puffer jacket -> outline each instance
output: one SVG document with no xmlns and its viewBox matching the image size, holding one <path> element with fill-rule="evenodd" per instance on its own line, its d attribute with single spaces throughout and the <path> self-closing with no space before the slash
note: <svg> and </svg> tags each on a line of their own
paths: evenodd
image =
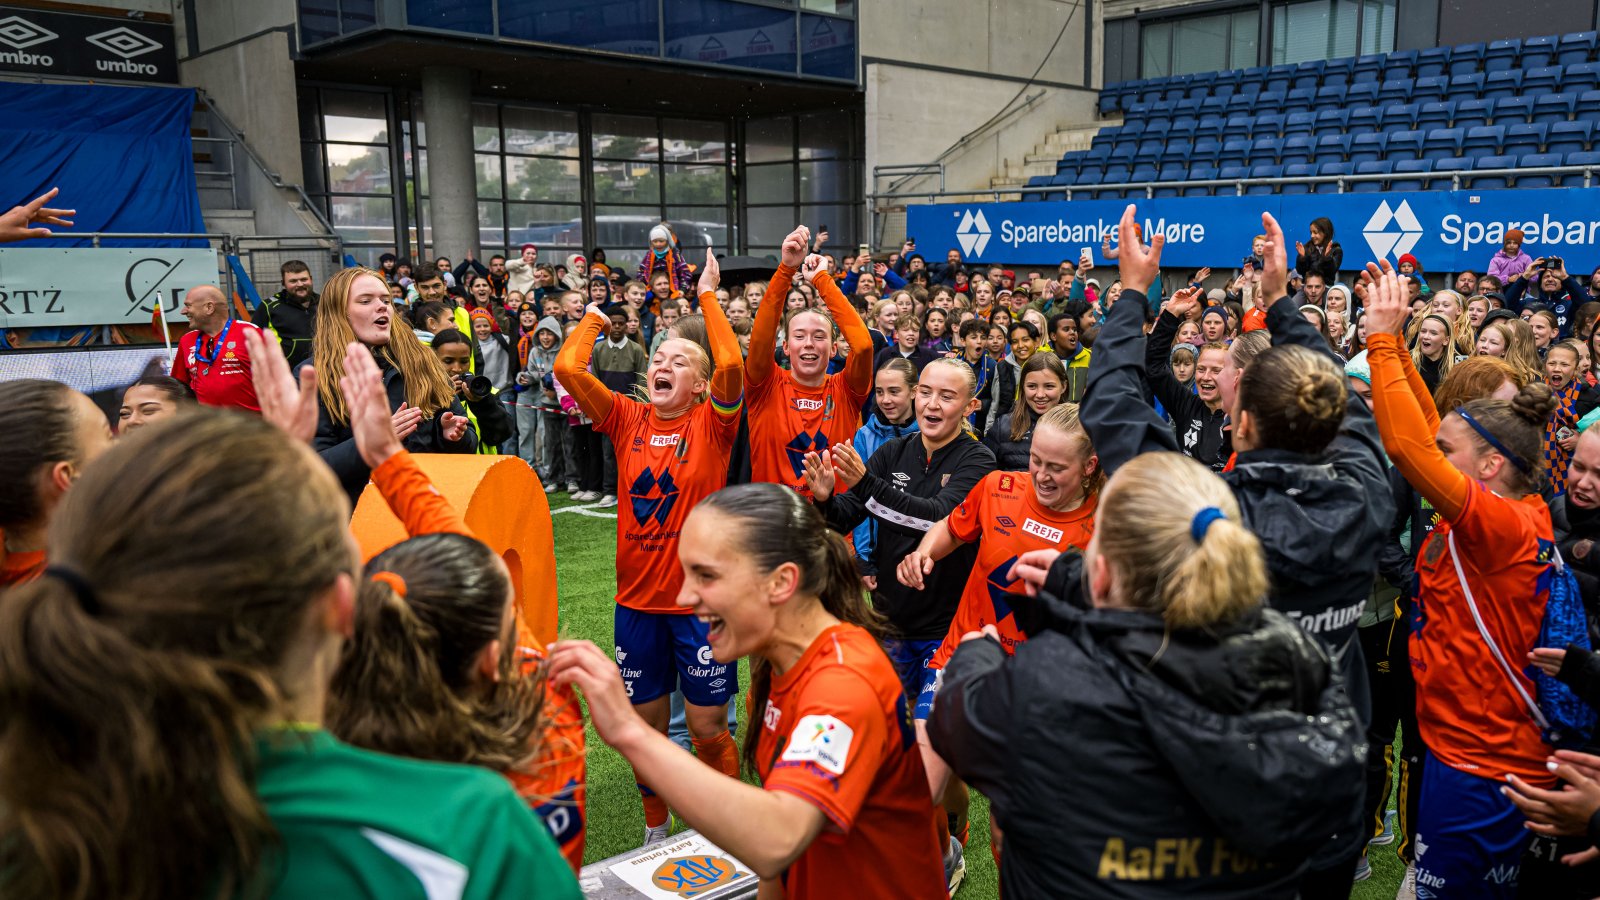
<svg viewBox="0 0 1600 900">
<path fill-rule="evenodd" d="M 1276 610 L 1260 608 L 1212 631 L 1171 631 L 1155 613 L 1118 609 L 1090 609 L 1081 594 L 1082 557 L 1070 552 L 1057 559 L 1045 591 L 1026 605 L 1029 637 L 1010 658 L 993 639 L 962 643 L 948 664 L 927 726 L 932 746 L 962 779 L 990 797 L 995 820 L 1005 833 L 1002 895 L 1031 898 L 1293 898 L 1306 863 L 1336 829 L 1360 817 L 1366 738 L 1342 683 L 1321 646 Z M 1073 810 L 1094 810 L 1093 815 L 1062 815 Z"/>
<path fill-rule="evenodd" d="M 880 410 L 874 409 L 866 418 L 864 423 L 852 440 L 854 448 L 863 460 L 870 459 L 877 450 L 891 439 L 914 433 L 919 430 L 914 416 L 902 424 L 897 425 L 884 419 Z M 864 570 L 870 570 L 877 539 L 877 521 L 869 517 L 853 531 L 853 540 L 858 566 Z"/>
<path fill-rule="evenodd" d="M 1032 437 L 1037 417 L 1024 402 L 997 419 L 984 437 L 984 443 L 995 455 L 998 469 L 1002 471 L 1024 471 L 1028 469 Z M 1029 424 L 1022 437 L 1016 440 L 1011 439 L 1012 422 L 1015 415 L 1026 415 L 1029 419 Z"/>
</svg>

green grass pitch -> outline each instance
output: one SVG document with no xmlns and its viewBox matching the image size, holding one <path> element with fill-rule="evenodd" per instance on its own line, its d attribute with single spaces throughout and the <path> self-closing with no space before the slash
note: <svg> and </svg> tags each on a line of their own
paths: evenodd
<svg viewBox="0 0 1600 900">
<path fill-rule="evenodd" d="M 558 512 L 575 506 L 561 493 L 551 495 L 559 594 L 561 635 L 591 640 L 608 649 L 612 644 L 615 579 L 615 518 L 594 516 L 602 510 Z M 638 847 L 643 838 L 643 813 L 631 771 L 625 760 L 601 741 L 591 726 L 588 733 L 588 786 L 586 863 L 596 862 Z M 989 849 L 988 803 L 980 794 L 972 792 L 970 843 L 966 853 L 967 877 L 957 896 L 965 900 L 991 900 L 998 897 L 998 874 Z M 1388 900 L 1394 896 L 1402 871 L 1391 847 L 1372 849 L 1373 878 L 1354 887 L 1353 900 Z M 740 686 L 748 685 L 747 665 L 740 664 Z M 741 739 L 744 732 L 744 709 L 739 705 Z"/>
</svg>

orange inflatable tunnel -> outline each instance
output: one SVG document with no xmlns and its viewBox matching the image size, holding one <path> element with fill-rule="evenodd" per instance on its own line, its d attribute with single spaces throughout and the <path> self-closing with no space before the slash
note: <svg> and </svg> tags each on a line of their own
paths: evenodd
<svg viewBox="0 0 1600 900">
<path fill-rule="evenodd" d="M 557 585 L 553 546 L 552 522 L 548 502 L 539 479 L 524 461 L 510 456 L 431 454 L 416 454 L 415 459 L 439 491 L 462 516 L 475 535 L 503 557 L 511 574 L 517 603 L 524 623 L 545 646 L 557 639 Z M 408 537 L 399 519 L 392 514 L 376 487 L 369 484 L 360 498 L 351 525 L 360 546 L 363 562 Z"/>
</svg>

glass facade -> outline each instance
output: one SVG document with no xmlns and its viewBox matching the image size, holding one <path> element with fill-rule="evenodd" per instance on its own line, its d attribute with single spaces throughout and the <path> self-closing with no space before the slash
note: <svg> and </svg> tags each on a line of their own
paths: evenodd
<svg viewBox="0 0 1600 900">
<path fill-rule="evenodd" d="M 1396 46 L 1396 0 L 1292 0 L 1186 16 L 1144 20 L 1133 18 L 1107 21 L 1105 75 L 1107 83 L 1135 78 L 1152 78 L 1250 67 L 1267 64 L 1276 65 L 1389 52 Z M 1269 15 L 1269 50 L 1263 56 L 1260 45 L 1262 15 Z M 1133 66 L 1131 32 L 1137 31 L 1137 70 Z"/>
<path fill-rule="evenodd" d="M 1272 64 L 1286 64 L 1392 51 L 1395 47 L 1395 0 L 1304 0 L 1300 2 L 1274 5 L 1272 9 Z"/>
<path fill-rule="evenodd" d="M 858 82 L 857 0 L 404 0 L 379 6 L 375 0 L 298 0 L 301 46 L 308 48 L 368 29 L 425 30 L 618 54 L 695 65 L 851 83 Z"/>
<path fill-rule="evenodd" d="M 1142 26 L 1140 68 L 1142 77 L 1149 78 L 1249 67 L 1257 64 L 1260 14 L 1258 8 L 1243 9 L 1146 23 Z"/>
<path fill-rule="evenodd" d="M 472 122 L 481 259 L 535 242 L 546 260 L 603 246 L 611 263 L 635 267 L 647 246 L 649 229 L 663 220 L 671 223 L 686 253 L 775 252 L 794 224 L 828 225 L 834 247 L 852 246 L 863 235 L 862 128 L 860 109 L 754 119 L 661 117 L 587 109 L 536 107 L 508 102 L 474 102 Z M 389 249 L 416 259 L 433 253 L 427 205 L 427 138 L 420 94 L 304 87 L 301 93 L 303 153 L 308 192 L 330 217 L 354 256 L 367 263 Z M 465 247 L 438 250 L 454 260 Z"/>
</svg>

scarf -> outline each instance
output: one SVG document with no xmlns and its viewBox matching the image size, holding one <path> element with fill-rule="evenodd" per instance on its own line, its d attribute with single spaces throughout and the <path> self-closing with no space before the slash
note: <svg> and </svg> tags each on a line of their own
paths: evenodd
<svg viewBox="0 0 1600 900">
<path fill-rule="evenodd" d="M 1558 405 L 1547 423 L 1544 447 L 1544 458 L 1548 468 L 1547 478 L 1552 496 L 1565 493 L 1568 466 L 1572 454 L 1560 446 L 1556 435 L 1562 428 L 1575 429 L 1577 420 L 1574 407 L 1579 391 L 1578 381 L 1574 379 L 1559 389 L 1551 388 Z"/>
</svg>

